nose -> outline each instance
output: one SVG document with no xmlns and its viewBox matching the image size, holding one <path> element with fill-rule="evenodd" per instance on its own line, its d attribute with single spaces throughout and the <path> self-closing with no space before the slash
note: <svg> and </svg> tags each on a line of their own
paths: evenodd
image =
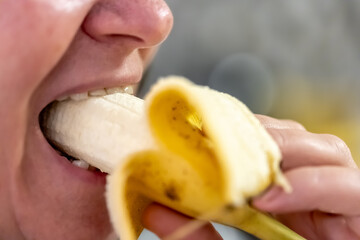
<svg viewBox="0 0 360 240">
<path fill-rule="evenodd" d="M 173 17 L 171 11 L 167 5 L 163 0 L 99 0 L 97 4 L 93 7 L 84 21 L 82 27 L 84 32 L 97 41 L 120 45 L 122 47 L 131 46 L 131 48 L 145 48 L 155 46 L 164 41 L 170 32 L 173 24 Z"/>
</svg>

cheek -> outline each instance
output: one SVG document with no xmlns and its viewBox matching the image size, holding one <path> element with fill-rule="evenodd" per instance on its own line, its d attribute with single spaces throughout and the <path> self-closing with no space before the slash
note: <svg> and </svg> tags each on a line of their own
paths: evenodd
<svg viewBox="0 0 360 240">
<path fill-rule="evenodd" d="M 144 69 L 146 69 L 151 63 L 155 56 L 157 52 L 159 47 L 150 47 L 152 48 L 140 49 L 139 52 L 140 56 L 143 62 Z"/>
<path fill-rule="evenodd" d="M 44 1 L 34 0 L 22 1 L 21 5 L 17 1 L 9 0 L 2 0 L 0 3 L 0 28 L 2 32 L 0 42 L 0 84 L 0 88 L 2 91 L 1 98 L 5 98 L 10 103 L 15 102 L 21 96 L 25 101 L 29 98 L 32 92 L 53 67 L 65 51 L 82 22 L 94 1 L 89 0 L 85 0 L 77 4 L 70 4 L 71 0 L 60 0 Z M 67 7 L 60 8 L 60 3 Z"/>
<path fill-rule="evenodd" d="M 18 222 L 20 230 L 26 239 L 37 239 L 42 240 L 48 239 L 59 240 L 66 239 L 71 240 L 86 239 L 90 240 L 103 239 L 110 234 L 111 229 L 104 203 L 104 198 L 99 196 L 92 198 L 91 202 L 87 201 L 80 201 L 84 194 L 81 191 L 75 192 L 70 189 L 66 191 L 55 188 L 60 185 L 58 185 L 55 181 L 54 184 L 49 184 L 44 189 L 40 184 L 32 186 L 31 189 L 26 189 L 18 188 L 23 191 L 16 197 L 16 207 L 15 212 Z M 76 196 L 76 198 L 71 198 L 71 196 Z"/>
<path fill-rule="evenodd" d="M 60 8 L 54 4 L 64 3 L 64 6 L 69 6 L 68 2 L 75 2 L 70 0 L 28 0 L 19 2 L 12 0 L 0 0 L 0 27 L 1 31 L 0 44 L 0 134 L 0 159 L 2 166 L 0 170 L 0 178 L 10 174 L 9 169 L 14 168 L 9 165 L 16 165 L 22 155 L 25 135 L 28 112 L 31 107 L 30 98 L 37 87 L 63 54 L 94 1 L 90 0 L 76 1 L 81 2 L 69 9 Z"/>
</svg>

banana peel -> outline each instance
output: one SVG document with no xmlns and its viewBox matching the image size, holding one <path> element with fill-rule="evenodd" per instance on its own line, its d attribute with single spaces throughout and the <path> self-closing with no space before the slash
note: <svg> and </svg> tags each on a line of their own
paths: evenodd
<svg viewBox="0 0 360 240">
<path fill-rule="evenodd" d="M 291 190 L 280 170 L 279 166 L 281 155 L 278 147 L 246 106 L 231 96 L 203 87 L 197 86 L 180 77 L 173 77 L 162 81 L 154 86 L 145 100 L 146 113 L 150 130 L 159 149 L 138 152 L 128 157 L 115 171 L 108 179 L 107 191 L 106 195 L 111 216 L 114 226 L 121 239 L 137 239 L 142 230 L 140 218 L 143 210 L 149 202 L 155 201 L 190 216 L 204 220 L 211 220 L 242 229 L 263 239 L 303 239 L 270 217 L 250 207 L 248 201 L 251 197 L 259 195 L 271 184 L 278 184 L 287 191 Z"/>
<path fill-rule="evenodd" d="M 241 229 L 265 240 L 294 240 L 303 238 L 269 216 L 251 207 L 249 201 L 273 184 L 279 185 L 289 192 L 291 189 L 280 170 L 281 154 L 278 147 L 256 118 L 244 104 L 229 95 L 212 90 L 206 87 L 198 86 L 181 77 L 172 76 L 157 83 L 145 98 L 145 109 L 134 110 L 128 107 L 129 103 L 124 104 L 120 97 L 116 100 L 109 96 L 94 100 L 96 104 L 88 100 L 75 103 L 64 103 L 50 109 L 46 116 L 44 127 L 47 136 L 53 143 L 72 155 L 88 162 L 96 167 L 110 173 L 107 180 L 106 196 L 109 213 L 115 230 L 121 239 L 126 240 L 137 239 L 143 229 L 141 222 L 142 213 L 149 203 L 155 201 L 197 219 L 214 221 Z M 136 139 L 136 148 L 131 146 L 124 156 L 113 149 L 118 142 L 123 143 L 122 136 L 118 136 L 125 126 L 127 110 L 136 117 L 127 122 L 127 128 L 139 128 L 129 138 Z M 82 126 L 87 118 L 92 118 L 90 109 L 98 103 L 99 116 L 105 116 L 105 120 L 91 120 L 96 126 L 90 125 L 77 131 L 76 137 L 68 135 L 75 130 L 68 126 Z M 102 130 L 100 126 L 108 125 L 109 120 L 112 124 L 118 121 L 122 129 L 114 134 L 110 127 Z M 96 144 L 90 144 L 79 137 L 83 132 L 95 136 Z M 85 108 L 87 105 L 89 114 L 79 114 L 75 117 L 73 113 Z M 112 118 L 114 112 L 123 112 L 120 118 Z M 103 110 L 107 114 L 99 114 Z"/>
</svg>

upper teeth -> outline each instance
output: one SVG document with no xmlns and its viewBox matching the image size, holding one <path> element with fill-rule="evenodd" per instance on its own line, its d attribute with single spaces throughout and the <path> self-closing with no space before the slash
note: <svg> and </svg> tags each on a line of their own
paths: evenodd
<svg viewBox="0 0 360 240">
<path fill-rule="evenodd" d="M 99 89 L 97 90 L 91 91 L 87 94 L 90 96 L 102 96 L 106 95 L 107 91 L 106 93 L 105 89 Z"/>
<path fill-rule="evenodd" d="M 69 99 L 75 100 L 77 101 L 87 99 L 88 97 L 97 96 L 103 96 L 108 94 L 121 93 L 134 94 L 134 86 L 126 86 L 122 87 L 118 87 L 101 89 L 91 91 L 80 93 L 73 94 L 68 96 L 63 96 L 57 99 L 59 101 L 63 101 Z"/>
<path fill-rule="evenodd" d="M 88 97 L 88 92 L 83 93 L 73 94 L 69 96 L 70 99 L 78 101 L 80 100 L 87 99 Z M 67 99 L 66 97 L 65 100 Z"/>
</svg>

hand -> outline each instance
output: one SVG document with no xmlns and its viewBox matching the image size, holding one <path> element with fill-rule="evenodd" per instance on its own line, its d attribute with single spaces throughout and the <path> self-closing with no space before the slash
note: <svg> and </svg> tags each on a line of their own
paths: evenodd
<svg viewBox="0 0 360 240">
<path fill-rule="evenodd" d="M 286 225 L 307 239 L 360 239 L 360 172 L 352 158 L 350 151 L 343 141 L 334 136 L 325 134 L 316 134 L 308 132 L 298 123 L 286 120 L 278 120 L 263 116 L 257 116 L 278 144 L 283 155 L 282 168 L 293 189 L 292 194 L 286 194 L 278 187 L 272 187 L 264 194 L 253 201 L 253 205 L 260 210 L 269 212 Z"/>
<path fill-rule="evenodd" d="M 278 144 L 283 156 L 282 168 L 293 189 L 292 194 L 286 194 L 278 187 L 272 187 L 264 194 L 253 201 L 253 205 L 263 211 L 270 212 L 280 221 L 307 239 L 360 239 L 360 203 L 360 172 L 353 160 L 350 151 L 344 142 L 335 136 L 324 134 L 316 134 L 307 132 L 303 126 L 298 123 L 288 120 L 279 120 L 259 115 L 257 117 Z M 192 219 L 156 204 L 149 207 L 145 212 L 143 220 L 145 227 L 162 237 L 168 235 L 180 226 L 188 223 Z M 209 223 L 185 239 L 222 239 Z"/>
</svg>

